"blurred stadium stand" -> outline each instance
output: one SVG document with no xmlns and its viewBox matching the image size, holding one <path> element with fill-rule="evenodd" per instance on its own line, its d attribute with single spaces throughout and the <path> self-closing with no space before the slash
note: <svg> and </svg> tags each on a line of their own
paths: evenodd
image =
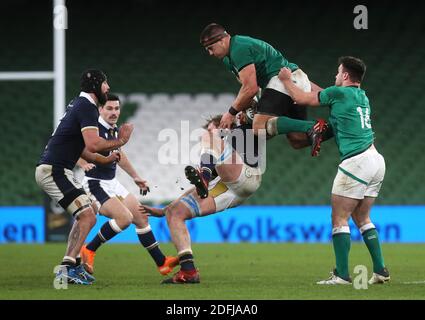
<svg viewBox="0 0 425 320">
<path fill-rule="evenodd" d="M 234 98 L 234 94 L 225 94 L 215 95 L 201 93 L 197 95 L 181 94 L 170 95 L 166 94 L 155 94 L 150 96 L 138 95 L 131 95 L 126 98 L 131 101 L 138 100 L 138 109 L 129 120 L 132 123 L 138 124 L 134 131 L 131 139 L 124 149 L 127 155 L 140 174 L 151 183 L 151 193 L 142 199 L 156 203 L 162 203 L 165 199 L 172 200 L 177 198 L 186 190 L 191 187 L 184 175 L 184 167 L 190 163 L 195 163 L 199 161 L 199 138 L 202 130 L 193 131 L 203 126 L 206 119 L 213 115 L 220 113 L 224 105 L 230 105 Z M 117 176 L 119 181 L 131 192 L 138 194 L 137 187 L 129 176 L 122 170 L 118 170 Z M 190 146 L 192 155 L 192 162 L 190 156 L 182 147 L 183 142 Z M 171 154 L 175 151 L 173 159 L 178 160 L 178 164 L 173 161 L 164 162 Z M 173 148 L 171 152 L 169 147 Z"/>
<path fill-rule="evenodd" d="M 184 116 L 198 121 L 202 119 L 186 105 L 207 112 L 200 100 L 212 98 L 213 110 L 227 110 L 229 99 L 220 100 L 223 94 L 236 94 L 239 85 L 220 62 L 209 57 L 199 45 L 198 36 L 203 27 L 213 21 L 223 24 L 231 34 L 244 34 L 263 39 L 282 51 L 289 60 L 300 65 L 313 81 L 322 86 L 333 85 L 338 55 L 354 55 L 363 58 L 368 68 L 363 88 L 367 91 L 373 111 L 372 121 L 376 135 L 376 147 L 386 157 L 387 173 L 378 204 L 425 204 L 425 157 L 423 153 L 425 145 L 425 97 L 423 93 L 425 20 L 417 12 L 417 3 L 402 6 L 395 2 L 361 3 L 367 5 L 369 12 L 369 30 L 353 29 L 353 2 L 327 2 L 309 5 L 283 1 L 274 3 L 272 7 L 253 2 L 229 1 L 200 6 L 195 2 L 125 1 L 114 3 L 93 1 L 68 1 L 69 27 L 67 34 L 67 101 L 78 93 L 79 74 L 87 67 L 97 67 L 105 70 L 109 77 L 112 90 L 125 96 L 123 119 L 132 119 L 141 138 L 133 139 L 127 148 L 131 159 L 141 163 L 141 172 L 147 174 L 153 186 L 165 176 L 157 165 L 148 141 L 155 138 L 154 133 Z M 52 82 L 13 82 L 0 82 L 0 119 L 3 141 L 3 153 L 0 170 L 0 205 L 41 205 L 43 197 L 34 180 L 34 166 L 52 130 Z M 338 162 L 338 154 L 333 142 L 324 143 L 321 156 L 316 159 L 310 157 L 307 150 L 295 151 L 290 148 L 285 138 L 277 137 L 268 144 L 268 163 L 262 186 L 256 195 L 249 200 L 249 204 L 328 204 L 331 186 Z M 51 1 L 7 0 L 0 3 L 0 38 L 3 44 L 0 56 L 0 71 L 21 71 L 52 69 Z M 328 111 L 324 109 L 310 111 L 310 117 L 326 116 Z M 170 188 L 175 188 L 175 182 L 170 178 Z M 164 194 L 170 194 L 170 189 L 163 189 Z M 153 108 L 161 108 L 159 116 Z"/>
</svg>

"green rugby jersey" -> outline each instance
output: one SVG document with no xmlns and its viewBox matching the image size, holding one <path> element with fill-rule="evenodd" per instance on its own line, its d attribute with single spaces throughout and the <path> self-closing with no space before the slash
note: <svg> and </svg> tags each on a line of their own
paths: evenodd
<svg viewBox="0 0 425 320">
<path fill-rule="evenodd" d="M 338 86 L 333 86 L 325 89 L 319 93 L 319 100 L 321 105 L 330 107 L 330 113 L 329 122 L 333 130 L 335 136 L 335 140 L 338 147 L 341 161 L 349 157 L 365 150 L 374 142 L 374 133 L 372 129 L 370 117 L 371 111 L 369 100 L 366 95 L 365 91 L 355 86 L 348 86 L 344 87 Z"/>
<path fill-rule="evenodd" d="M 258 86 L 262 88 L 266 87 L 269 81 L 273 76 L 277 75 L 282 67 L 287 67 L 291 69 L 291 71 L 298 69 L 298 66 L 284 58 L 280 52 L 275 49 L 269 44 L 261 40 L 245 36 L 236 35 L 231 37 L 230 44 L 229 55 L 223 58 L 223 61 L 227 68 L 239 78 L 239 71 L 244 67 L 250 64 L 255 64 L 257 81 Z"/>
</svg>

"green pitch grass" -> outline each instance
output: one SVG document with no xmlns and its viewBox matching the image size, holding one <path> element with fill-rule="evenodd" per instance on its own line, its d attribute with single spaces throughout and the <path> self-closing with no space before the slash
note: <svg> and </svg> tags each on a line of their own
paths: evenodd
<svg viewBox="0 0 425 320">
<path fill-rule="evenodd" d="M 201 285 L 159 285 L 162 279 L 148 253 L 138 245 L 123 245 L 113 244 L 105 245 L 99 249 L 96 259 L 95 269 L 96 283 L 90 286 L 70 286 L 65 290 L 56 290 L 53 286 L 53 268 L 61 259 L 65 249 L 65 244 L 48 244 L 44 245 L 0 245 L 0 299 L 148 299 L 152 300 L 229 299 L 298 299 L 425 299 L 425 244 L 384 244 L 383 249 L 387 265 L 391 273 L 392 281 L 384 285 L 369 286 L 367 290 L 357 290 L 350 286 L 319 286 L 314 282 L 327 278 L 330 270 L 334 264 L 333 250 L 331 245 L 313 244 L 198 244 L 193 247 L 197 265 L 201 275 Z M 352 278 L 354 265 L 363 264 L 368 268 L 369 277 L 372 271 L 371 262 L 366 247 L 362 244 L 353 244 L 351 251 L 350 269 Z M 171 244 L 162 244 L 161 249 L 166 253 L 176 252 Z"/>
</svg>

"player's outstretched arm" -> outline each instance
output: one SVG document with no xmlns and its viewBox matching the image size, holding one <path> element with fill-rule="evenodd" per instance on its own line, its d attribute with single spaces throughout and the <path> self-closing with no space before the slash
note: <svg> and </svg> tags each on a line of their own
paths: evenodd
<svg viewBox="0 0 425 320">
<path fill-rule="evenodd" d="M 121 168 L 133 179 L 136 185 L 140 188 L 141 192 L 142 195 L 146 195 L 150 190 L 147 181 L 141 178 L 140 177 L 126 155 L 125 152 L 121 151 L 121 161 L 118 163 Z"/>
<path fill-rule="evenodd" d="M 165 216 L 164 210 L 163 209 L 155 208 L 148 206 L 144 205 L 140 205 L 139 208 L 139 212 L 144 215 L 149 216 L 157 217 L 160 218 Z"/>
<path fill-rule="evenodd" d="M 282 68 L 279 73 L 278 77 L 283 83 L 288 92 L 294 101 L 299 105 L 319 106 L 320 104 L 318 97 L 318 91 L 310 92 L 304 92 L 294 84 L 291 78 L 292 74 L 291 70 L 287 68 Z"/>
<path fill-rule="evenodd" d="M 320 91 L 324 90 L 324 89 L 315 83 L 311 81 L 310 80 L 311 88 L 311 92 L 316 92 L 316 93 Z"/>
</svg>

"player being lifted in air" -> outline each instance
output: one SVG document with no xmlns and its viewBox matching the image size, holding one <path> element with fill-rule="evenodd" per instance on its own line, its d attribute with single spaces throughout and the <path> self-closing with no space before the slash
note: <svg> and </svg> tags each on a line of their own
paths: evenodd
<svg viewBox="0 0 425 320">
<path fill-rule="evenodd" d="M 241 124 L 233 127 L 231 132 L 223 136 L 224 130 L 218 129 L 222 115 L 212 117 L 204 127 L 207 131 L 201 137 L 201 147 L 200 170 L 188 165 L 185 169 L 186 176 L 195 187 L 185 193 L 179 198 L 163 209 L 152 208 L 144 205 L 146 214 L 159 217 L 166 216 L 172 240 L 177 250 L 181 269 L 174 276 L 163 281 L 164 284 L 200 283 L 199 272 L 195 267 L 189 232 L 185 224 L 185 220 L 210 215 L 239 205 L 256 192 L 261 183 L 262 172 L 260 168 L 259 143 L 261 137 L 255 136 L 252 130 L 252 121 L 242 111 L 238 116 Z"/>
</svg>

